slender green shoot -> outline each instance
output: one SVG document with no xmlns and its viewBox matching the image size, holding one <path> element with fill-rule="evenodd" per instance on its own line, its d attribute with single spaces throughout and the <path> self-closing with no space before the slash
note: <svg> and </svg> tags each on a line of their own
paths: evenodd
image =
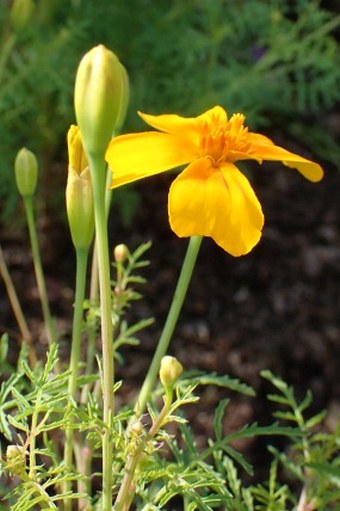
<svg viewBox="0 0 340 511">
<path fill-rule="evenodd" d="M 150 366 L 136 402 L 134 410 L 137 416 L 143 413 L 155 382 L 157 378 L 161 360 L 166 353 L 172 337 L 189 285 L 195 265 L 202 240 L 202 236 L 193 236 L 190 239 L 186 254 L 175 291 L 166 321 L 155 352 Z"/>
<path fill-rule="evenodd" d="M 88 249 L 82 249 L 76 248 L 76 274 L 75 297 L 72 334 L 72 339 L 70 361 L 69 367 L 70 371 L 70 375 L 68 387 L 68 391 L 72 407 L 72 402 L 76 401 L 80 356 L 82 334 L 83 314 L 83 305 L 85 296 L 87 264 L 88 256 Z M 64 454 L 64 464 L 66 469 L 71 472 L 73 464 L 74 440 L 74 433 L 71 418 L 69 426 L 66 430 Z M 66 499 L 64 503 L 65 511 L 71 511 L 72 507 L 71 500 Z M 64 492 L 66 493 L 71 490 L 72 484 L 71 480 L 65 481 Z"/>
<path fill-rule="evenodd" d="M 51 314 L 47 292 L 45 279 L 42 264 L 36 227 L 33 208 L 33 200 L 32 196 L 27 196 L 23 198 L 30 239 L 33 261 L 39 294 L 44 320 L 46 327 L 48 341 L 50 346 L 55 342 L 56 338 L 55 330 Z"/>
</svg>

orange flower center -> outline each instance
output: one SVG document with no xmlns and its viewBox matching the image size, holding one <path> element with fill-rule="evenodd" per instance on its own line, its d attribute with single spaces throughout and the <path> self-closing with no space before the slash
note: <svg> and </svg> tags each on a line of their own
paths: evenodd
<svg viewBox="0 0 340 511">
<path fill-rule="evenodd" d="M 244 126 L 245 115 L 239 114 L 233 114 L 231 118 L 227 121 L 214 113 L 210 117 L 201 119 L 201 136 L 199 144 L 200 149 L 199 153 L 199 157 L 206 157 L 211 159 L 214 166 L 218 167 L 222 161 L 233 162 L 238 159 L 241 153 L 246 154 L 250 146 L 248 139 L 248 128 Z"/>
</svg>

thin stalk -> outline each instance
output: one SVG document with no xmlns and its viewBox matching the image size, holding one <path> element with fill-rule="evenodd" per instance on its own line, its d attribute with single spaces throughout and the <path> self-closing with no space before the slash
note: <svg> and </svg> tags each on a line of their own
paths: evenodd
<svg viewBox="0 0 340 511">
<path fill-rule="evenodd" d="M 165 396 L 165 401 L 160 413 L 147 434 L 144 440 L 141 441 L 133 453 L 128 458 L 125 467 L 123 480 L 116 499 L 114 507 L 114 511 L 128 511 L 133 500 L 135 484 L 134 485 L 135 474 L 142 456 L 148 443 L 152 440 L 162 426 L 170 410 L 173 398 L 173 389 L 168 389 Z"/>
<path fill-rule="evenodd" d="M 29 349 L 29 360 L 33 368 L 35 365 L 37 360 L 32 341 L 32 336 L 30 332 L 24 315 L 11 277 L 5 260 L 1 246 L 0 247 L 0 273 L 2 277 L 6 287 L 7 292 L 12 308 L 14 314 L 24 342 L 27 342 Z"/>
<path fill-rule="evenodd" d="M 106 172 L 105 162 L 100 158 L 89 155 L 89 160 L 93 187 L 96 239 L 96 244 L 98 256 L 98 265 L 101 317 L 102 357 L 103 355 L 103 373 L 102 377 L 103 387 L 103 419 L 106 426 L 103 433 L 102 454 L 103 454 L 102 467 L 102 507 L 103 511 L 111 511 L 112 505 L 112 458 L 113 450 L 110 431 L 114 409 L 114 395 L 113 391 L 114 379 L 113 346 L 112 317 L 111 294 L 110 268 L 105 199 L 105 194 Z"/>
<path fill-rule="evenodd" d="M 169 345 L 184 301 L 188 288 L 195 265 L 202 240 L 202 236 L 192 236 L 190 240 L 180 274 L 172 301 L 164 327 L 146 377 L 135 405 L 134 411 L 136 415 L 142 414 L 144 411 L 151 392 L 157 377 L 162 357 L 166 354 Z"/>
<path fill-rule="evenodd" d="M 30 239 L 33 261 L 37 283 L 41 305 L 46 328 L 48 341 L 50 346 L 56 339 L 55 332 L 50 310 L 45 281 L 42 265 L 34 216 L 33 209 L 33 200 L 31 195 L 27 197 L 23 197 Z"/>
<path fill-rule="evenodd" d="M 17 39 L 16 35 L 15 34 L 11 34 L 3 45 L 2 50 L 0 56 L 0 83 L 3 82 L 3 76 L 5 72 L 6 66 L 9 59 L 12 51 L 15 46 Z"/>
<path fill-rule="evenodd" d="M 35 478 L 37 469 L 36 460 L 36 442 L 37 432 L 38 418 L 39 414 L 37 410 L 39 410 L 42 394 L 41 390 L 39 390 L 37 396 L 36 401 L 36 405 L 34 411 L 32 415 L 31 424 L 31 435 L 29 447 L 29 478 L 33 481 Z"/>
<path fill-rule="evenodd" d="M 85 296 L 87 263 L 88 257 L 88 249 L 76 249 L 76 273 L 75 296 L 72 335 L 71 351 L 69 369 L 71 371 L 68 384 L 68 394 L 74 402 L 76 399 L 78 372 L 80 357 L 83 314 L 83 304 Z M 67 471 L 71 472 L 73 464 L 74 438 L 73 421 L 70 417 L 68 427 L 65 434 L 64 464 Z M 64 503 L 64 507 L 65 511 L 71 511 L 72 507 L 71 499 L 67 499 Z M 63 489 L 64 494 L 72 488 L 72 481 L 66 481 Z"/>
<path fill-rule="evenodd" d="M 98 266 L 98 253 L 96 247 L 97 242 L 95 238 L 95 247 L 93 251 L 91 273 L 90 298 L 95 299 L 98 297 L 99 291 Z M 112 196 L 112 189 L 109 188 L 111 181 L 111 172 L 109 169 L 107 172 L 106 183 L 105 198 L 105 202 L 106 222 L 108 219 Z"/>
<path fill-rule="evenodd" d="M 93 459 L 92 451 L 88 446 L 76 444 L 75 447 L 75 454 L 76 464 L 80 473 L 84 476 L 84 479 L 79 479 L 77 482 L 77 489 L 78 493 L 82 493 L 88 496 L 92 495 L 91 475 L 92 463 L 92 457 Z M 78 511 L 84 511 L 90 509 L 90 504 L 88 498 L 84 497 L 80 497 L 78 501 Z"/>
<path fill-rule="evenodd" d="M 89 299 L 90 297 L 90 303 L 94 303 L 98 301 L 99 293 L 98 259 L 97 242 L 95 239 L 92 257 L 91 271 L 90 292 Z M 96 326 L 94 321 L 93 325 L 90 325 L 87 346 L 88 344 L 86 360 L 86 374 L 91 374 L 93 371 L 95 356 Z M 108 169 L 106 181 L 105 199 L 106 221 L 108 220 L 112 194 L 112 189 L 108 189 L 111 181 L 111 171 Z M 86 384 L 83 389 L 81 398 L 81 402 L 86 402 L 89 389 L 89 384 Z"/>
</svg>

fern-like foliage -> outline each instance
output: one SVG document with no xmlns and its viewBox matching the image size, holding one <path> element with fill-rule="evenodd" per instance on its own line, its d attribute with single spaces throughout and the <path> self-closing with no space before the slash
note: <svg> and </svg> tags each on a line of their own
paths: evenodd
<svg viewBox="0 0 340 511">
<path fill-rule="evenodd" d="M 66 158 L 64 140 L 68 125 L 74 121 L 72 94 L 76 67 L 82 55 L 92 46 L 101 42 L 114 50 L 127 68 L 131 81 L 131 106 L 126 125 L 128 131 L 142 126 L 135 113 L 139 109 L 153 113 L 172 112 L 194 116 L 215 104 L 221 104 L 230 112 L 243 110 L 253 128 L 260 125 L 282 131 L 293 138 L 298 135 L 299 140 L 319 155 L 337 164 L 339 157 L 338 147 L 332 144 L 332 135 L 324 122 L 326 116 L 340 101 L 340 79 L 339 44 L 334 36 L 340 25 L 340 14 L 324 7 L 319 0 L 288 2 L 284 0 L 199 0 L 160 0 L 151 4 L 142 0 L 119 1 L 115 2 L 84 0 L 72 1 L 60 0 L 56 2 L 39 2 L 34 18 L 17 33 L 12 28 L 8 3 L 0 5 L 0 42 L 1 46 L 0 85 L 0 189 L 8 207 L 15 199 L 11 167 L 17 150 L 24 145 L 37 152 L 44 176 L 48 171 L 45 193 L 52 204 L 58 206 L 63 198 L 62 187 L 51 186 L 53 177 L 51 166 L 54 161 Z"/>
</svg>

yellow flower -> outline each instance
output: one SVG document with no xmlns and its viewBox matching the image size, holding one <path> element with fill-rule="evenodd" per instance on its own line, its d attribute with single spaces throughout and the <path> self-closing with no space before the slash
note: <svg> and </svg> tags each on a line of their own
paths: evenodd
<svg viewBox="0 0 340 511">
<path fill-rule="evenodd" d="M 248 180 L 235 165 L 237 160 L 254 159 L 260 163 L 264 160 L 280 161 L 286 166 L 295 168 L 306 178 L 315 182 L 322 178 L 323 172 L 319 165 L 277 146 L 268 138 L 260 134 L 250 132 L 244 125 L 245 117 L 241 114 L 235 114 L 229 119 L 224 109 L 218 105 L 195 118 L 186 118 L 175 115 L 162 115 L 156 116 L 138 113 L 144 121 L 161 132 L 146 132 L 123 135 L 113 139 L 110 143 L 105 156 L 113 171 L 112 188 L 183 165 L 188 164 L 171 185 L 169 193 L 168 209 L 171 228 L 180 237 L 199 235 L 212 237 L 216 243 L 233 256 L 239 256 L 247 253 L 259 242 L 264 221 L 261 206 Z"/>
</svg>

